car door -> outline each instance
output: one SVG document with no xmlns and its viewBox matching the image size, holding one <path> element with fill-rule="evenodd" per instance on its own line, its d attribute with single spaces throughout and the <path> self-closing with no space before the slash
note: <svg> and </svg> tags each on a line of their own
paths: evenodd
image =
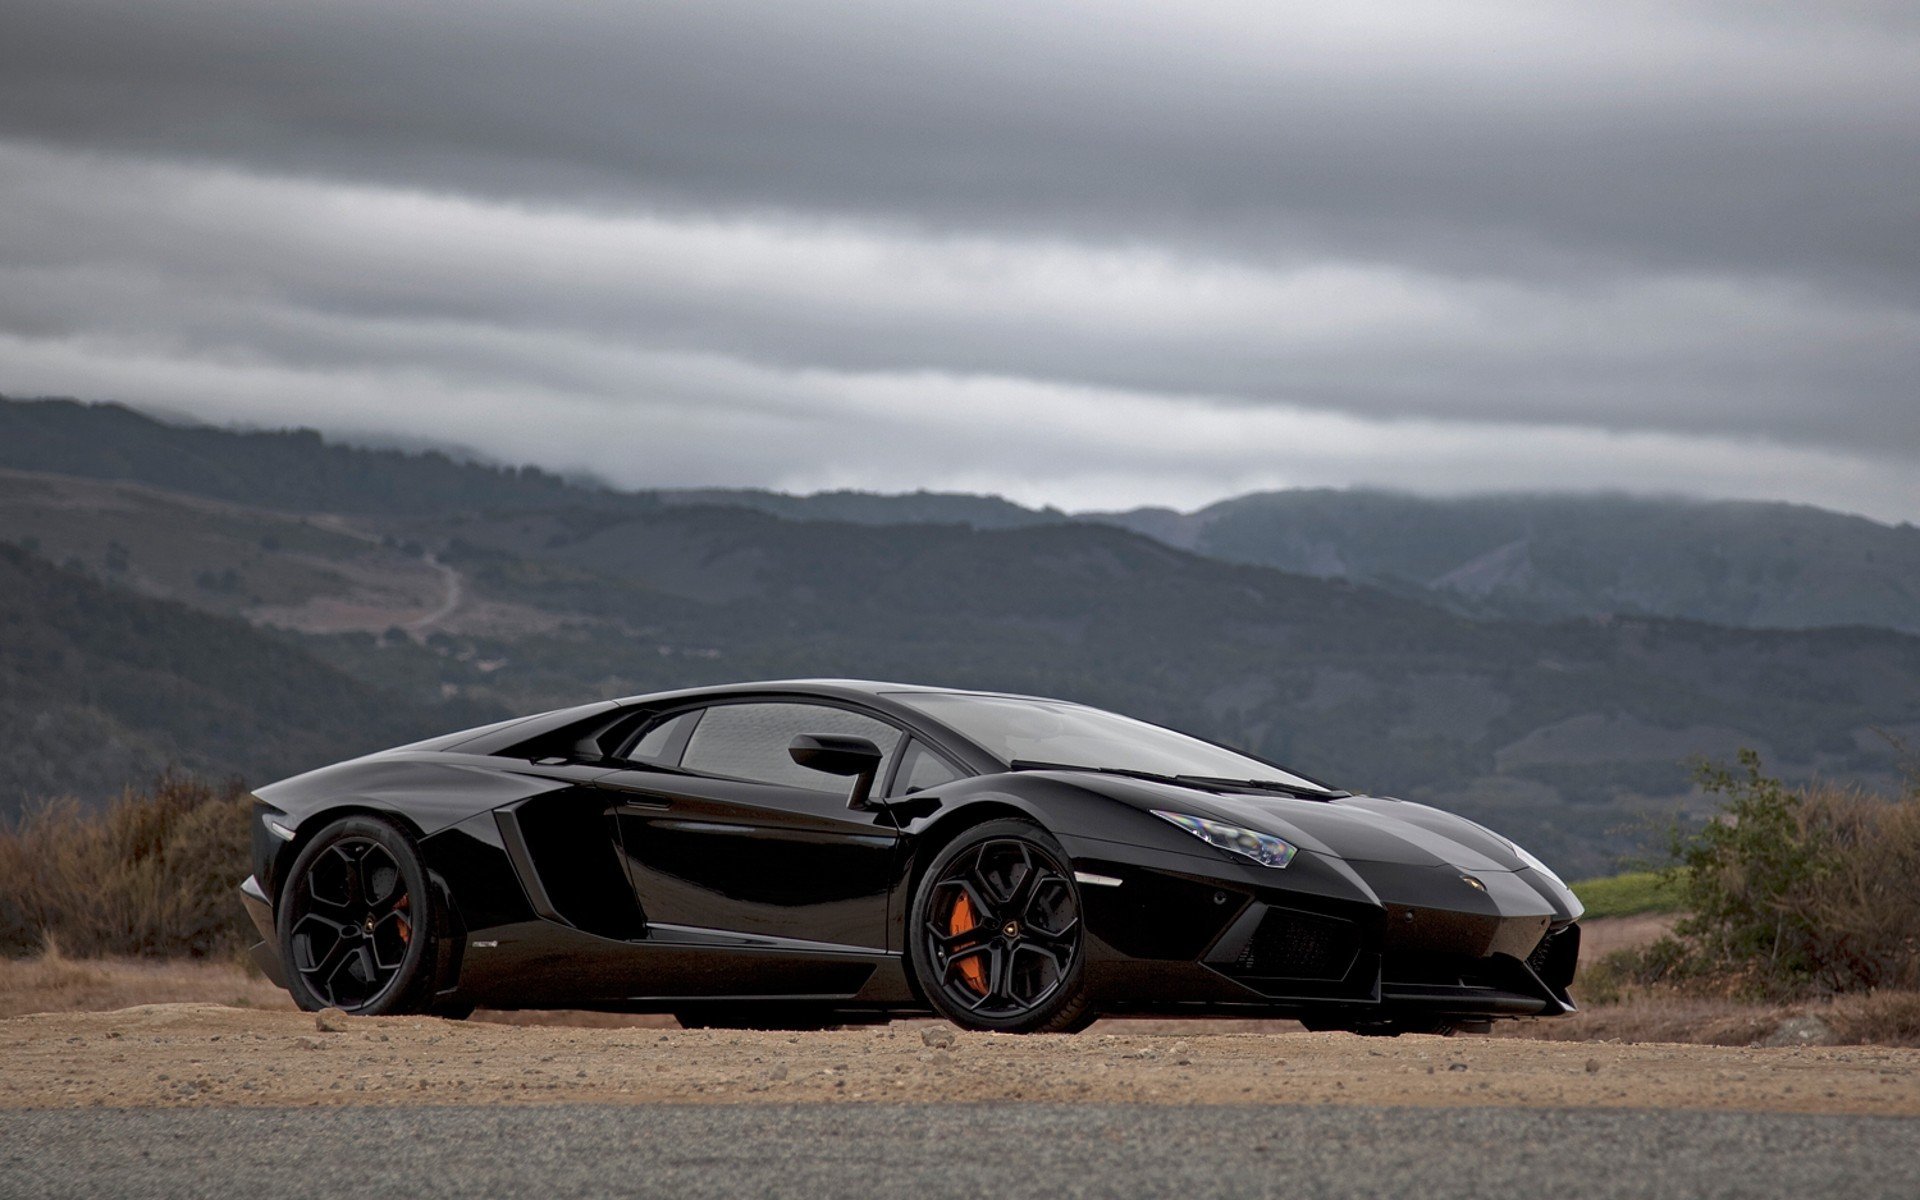
<svg viewBox="0 0 1920 1200">
<path fill-rule="evenodd" d="M 849 809 L 850 780 L 801 768 L 788 755 L 789 744 L 799 734 L 838 734 L 869 738 L 884 755 L 876 788 L 885 783 L 904 736 L 896 726 L 850 707 L 793 699 L 722 702 L 664 716 L 641 734 L 625 767 L 596 781 L 621 793 L 615 809 L 631 884 L 651 938 L 747 947 L 797 942 L 883 953 L 887 948 L 887 894 L 899 834 L 884 808 Z"/>
</svg>

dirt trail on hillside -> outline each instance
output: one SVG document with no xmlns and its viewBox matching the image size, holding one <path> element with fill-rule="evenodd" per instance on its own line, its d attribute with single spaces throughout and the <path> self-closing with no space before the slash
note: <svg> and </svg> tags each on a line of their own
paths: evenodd
<svg viewBox="0 0 1920 1200">
<path fill-rule="evenodd" d="M 796 1033 L 525 1027 L 421 1018 L 338 1018 L 327 1032 L 313 1015 L 178 1003 L 93 1013 L 48 1013 L 0 1019 L 0 1107 L 549 1103 L 574 1102 L 1032 1101 L 1645 1107 L 1920 1115 L 1920 1050 L 1861 1047 L 1760 1049 L 1670 1045 L 1562 1044 L 1507 1039 L 1412 1037 L 1384 1040 L 1340 1034 L 1191 1032 L 1022 1037 L 960 1033 L 944 1025 L 918 1022 L 838 1032 Z"/>
</svg>

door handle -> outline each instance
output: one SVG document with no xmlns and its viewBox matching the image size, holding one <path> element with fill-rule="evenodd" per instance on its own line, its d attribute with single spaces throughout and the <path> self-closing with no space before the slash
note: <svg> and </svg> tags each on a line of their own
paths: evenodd
<svg viewBox="0 0 1920 1200">
<path fill-rule="evenodd" d="M 596 779 L 591 786 L 595 788 L 615 793 L 618 798 L 615 803 L 617 809 L 630 810 L 637 813 L 666 811 L 673 807 L 672 799 L 654 793 L 635 790 L 610 781 Z"/>
</svg>

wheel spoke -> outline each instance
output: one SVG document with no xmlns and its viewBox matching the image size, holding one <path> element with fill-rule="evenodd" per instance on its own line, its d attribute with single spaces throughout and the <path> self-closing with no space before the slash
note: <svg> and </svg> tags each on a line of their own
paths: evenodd
<svg viewBox="0 0 1920 1200">
<path fill-rule="evenodd" d="M 955 933 L 948 933 L 941 929 L 937 923 L 928 922 L 926 929 L 927 935 L 934 940 L 943 950 L 954 951 L 972 942 L 977 942 L 993 937 L 996 931 L 992 926 L 983 924 Z"/>
<path fill-rule="evenodd" d="M 1030 923 L 1033 918 L 1032 909 L 1048 887 L 1061 881 L 1059 876 L 1050 870 L 1042 868 L 1031 872 L 1017 899 L 1018 903 L 1016 910 L 1021 920 Z"/>
<path fill-rule="evenodd" d="M 1058 986 L 1065 974 L 1065 963 L 1052 951 L 1031 943 L 1024 943 L 1014 948 L 1008 956 L 1008 995 L 1016 1003 L 1030 1007 L 1044 1001 Z M 1041 959 L 1052 968 L 1051 978 L 1032 990 L 1032 994 L 1024 996 L 1016 995 L 1015 990 L 1021 978 L 1017 961 L 1022 956 Z"/>
<path fill-rule="evenodd" d="M 371 946 L 374 962 L 384 971 L 396 971 L 402 966 L 411 937 L 411 927 L 404 913 L 394 911 L 378 923 L 368 939 Z"/>
<path fill-rule="evenodd" d="M 942 984 L 950 989 L 957 985 L 963 994 L 963 1002 L 970 1008 L 978 1008 L 993 997 L 992 982 L 998 957 L 998 947 L 991 942 L 955 954 L 948 958 L 943 969 Z M 987 958 L 983 984 L 977 989 L 964 965 L 982 956 Z"/>
<path fill-rule="evenodd" d="M 1034 937 L 1057 940 L 1072 932 L 1079 921 L 1072 884 L 1062 875 L 1050 871 L 1036 881 L 1022 912 L 1021 919 Z"/>
<path fill-rule="evenodd" d="M 983 843 L 976 858 L 975 877 L 983 894 L 990 900 L 997 917 L 1003 911 L 1017 914 L 1019 910 L 1015 902 L 1021 896 L 1023 887 L 1034 871 L 1031 853 L 1022 842 L 1008 840 Z M 1017 861 L 1004 864 L 1006 879 L 1000 882 L 994 878 L 994 865 L 989 858 L 989 852 L 999 852 L 1003 857 L 1009 849 L 1018 855 Z"/>
<path fill-rule="evenodd" d="M 372 846 L 359 858 L 357 878 L 363 901 L 371 912 L 383 912 L 404 893 L 398 865 L 384 848 Z"/>
<path fill-rule="evenodd" d="M 969 878 L 943 880 L 935 889 L 936 895 L 943 891 L 956 891 L 965 897 L 974 914 L 974 928 L 998 926 L 1001 919 L 998 908 L 990 903 L 976 884 Z M 952 905 L 948 905 L 945 910 L 951 913 Z"/>
<path fill-rule="evenodd" d="M 1055 951 L 1042 945 L 1030 942 L 1024 942 L 1015 949 L 1015 955 L 1026 954 L 1040 957 L 1049 961 L 1057 971 L 1063 969 L 1065 965 Z"/>
<path fill-rule="evenodd" d="M 1026 928 L 1026 938 L 1030 943 L 1059 948 L 1069 948 L 1076 940 L 1080 920 L 1076 917 L 1067 922 L 1065 926 L 1058 930 L 1050 930 L 1036 924 L 1029 924 Z"/>
<path fill-rule="evenodd" d="M 316 958 L 314 951 L 316 944 L 330 949 L 341 940 L 341 924 L 315 914 L 309 914 L 294 921 L 291 932 L 294 954 L 294 966 L 303 972 L 314 969 L 314 963 L 325 956 L 324 952 Z M 301 966 L 303 957 L 308 965 Z"/>
<path fill-rule="evenodd" d="M 1003 992 L 1004 966 L 1006 957 L 1003 947 L 996 942 L 985 948 L 988 958 L 984 989 L 969 1007 L 978 1010 L 986 1009 L 991 1003 L 997 1008 L 1005 1006 L 993 1002 L 1005 1000 Z"/>
<path fill-rule="evenodd" d="M 983 918 L 997 923 L 996 903 L 992 900 L 992 889 L 985 875 L 981 855 L 982 847 L 972 855 L 972 864 L 960 875 L 949 881 L 965 889 L 970 895 Z"/>
<path fill-rule="evenodd" d="M 366 903 L 366 895 L 363 881 L 361 877 L 359 857 L 347 848 L 346 843 L 334 847 L 332 852 L 343 864 L 345 885 L 347 890 L 347 903 L 356 908 L 363 908 Z"/>
<path fill-rule="evenodd" d="M 1008 911 L 1017 915 L 1018 919 L 1025 923 L 1030 920 L 1029 912 L 1038 894 L 1042 883 L 1053 877 L 1052 873 L 1040 869 L 1029 867 L 1007 904 Z"/>
<path fill-rule="evenodd" d="M 996 945 L 992 958 L 989 974 L 987 998 L 1009 1001 L 1014 1000 L 1009 991 L 1009 967 L 1012 956 L 1011 951 Z"/>
<path fill-rule="evenodd" d="M 317 858 L 307 871 L 304 890 L 315 904 L 340 912 L 350 912 L 355 906 L 357 897 L 354 859 L 340 846 L 334 846 Z"/>
<path fill-rule="evenodd" d="M 355 906 L 344 900 L 338 900 L 313 892 L 309 889 L 311 902 L 315 908 L 323 909 L 342 914 L 351 914 Z"/>
<path fill-rule="evenodd" d="M 303 974 L 324 980 L 331 976 L 353 951 L 355 942 L 335 932 L 333 941 L 324 954 L 314 961 L 309 943 L 308 957 L 310 965 L 303 966 L 296 962 L 296 968 Z"/>
</svg>

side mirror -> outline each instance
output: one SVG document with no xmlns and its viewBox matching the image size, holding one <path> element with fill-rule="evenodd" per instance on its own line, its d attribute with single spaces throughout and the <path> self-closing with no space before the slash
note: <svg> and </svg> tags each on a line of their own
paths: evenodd
<svg viewBox="0 0 1920 1200">
<path fill-rule="evenodd" d="M 853 736 L 825 734 L 803 734 L 795 737 L 789 745 L 789 755 L 797 765 L 828 774 L 856 777 L 849 801 L 849 808 L 866 808 L 883 755 L 871 740 Z"/>
</svg>

